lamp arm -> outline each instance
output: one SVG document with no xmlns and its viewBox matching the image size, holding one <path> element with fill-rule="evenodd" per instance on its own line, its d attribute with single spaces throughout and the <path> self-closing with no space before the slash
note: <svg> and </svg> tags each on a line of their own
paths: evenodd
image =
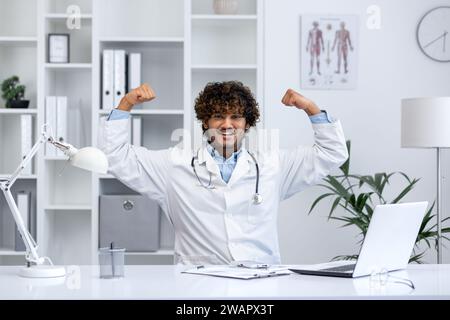
<svg viewBox="0 0 450 320">
<path fill-rule="evenodd" d="M 6 187 L 12 186 L 20 174 L 27 165 L 35 155 L 43 143 L 45 143 L 48 138 L 47 134 L 44 128 L 44 130 L 41 134 L 41 135 L 40 139 L 39 139 L 28 153 L 23 159 L 17 168 L 12 174 L 9 179 L 5 182 Z"/>
<path fill-rule="evenodd" d="M 26 260 L 29 262 L 34 263 L 39 265 L 44 263 L 47 260 L 52 261 L 46 257 L 40 257 L 37 251 L 38 247 L 35 241 L 26 228 L 18 208 L 12 195 L 11 190 L 12 186 L 26 166 L 36 154 L 41 146 L 46 142 L 52 143 L 53 138 L 48 135 L 47 130 L 47 125 L 43 124 L 41 136 L 21 162 L 17 168 L 7 180 L 0 181 L 0 188 L 3 192 L 19 231 L 26 247 Z"/>
<path fill-rule="evenodd" d="M 45 263 L 45 258 L 39 256 L 38 251 L 37 253 L 38 246 L 26 228 L 22 218 L 19 210 L 15 202 L 10 189 L 2 189 L 4 194 L 11 211 L 16 223 L 18 229 L 21 235 L 23 240 L 26 247 L 26 251 L 27 253 L 25 258 L 29 262 L 31 262 L 39 265 Z"/>
</svg>

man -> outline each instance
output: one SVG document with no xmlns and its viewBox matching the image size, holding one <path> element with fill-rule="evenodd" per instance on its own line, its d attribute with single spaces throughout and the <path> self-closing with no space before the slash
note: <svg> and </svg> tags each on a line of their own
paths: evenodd
<svg viewBox="0 0 450 320">
<path fill-rule="evenodd" d="M 109 172 L 133 189 L 157 201 L 175 229 L 175 262 L 183 264 L 226 264 L 234 261 L 249 260 L 272 264 L 280 262 L 277 231 L 277 215 L 279 202 L 318 182 L 334 168 L 342 164 L 348 157 L 344 136 L 339 121 L 330 121 L 326 113 L 321 111 L 315 103 L 289 88 L 281 101 L 284 105 L 297 108 L 307 113 L 313 123 L 315 143 L 312 147 L 301 146 L 288 151 L 255 155 L 245 149 L 241 142 L 247 130 L 255 125 L 259 117 L 257 104 L 250 90 L 239 82 L 231 81 L 208 84 L 195 100 L 195 111 L 209 142 L 205 146 L 188 153 L 178 147 L 157 151 L 127 144 L 127 128 L 129 113 L 134 105 L 154 99 L 156 93 L 146 84 L 129 92 L 102 125 L 103 149 L 109 160 Z"/>
<path fill-rule="evenodd" d="M 308 37 L 306 49 L 307 53 L 309 51 L 311 59 L 310 60 L 310 70 L 309 75 L 313 74 L 314 60 L 316 61 L 317 69 L 317 74 L 321 76 L 320 69 L 320 53 L 324 51 L 324 43 L 321 29 L 319 29 L 319 23 L 316 21 L 313 22 L 313 27 L 308 33 Z"/>
<path fill-rule="evenodd" d="M 334 51 L 337 44 L 338 49 L 337 52 L 338 59 L 337 62 L 337 69 L 334 73 L 340 74 L 341 64 L 343 59 L 344 65 L 344 72 L 348 74 L 348 49 L 350 46 L 350 50 L 353 51 L 353 47 L 351 43 L 350 33 L 345 27 L 345 22 L 342 21 L 340 24 L 340 30 L 336 31 L 334 42 L 332 47 L 332 51 Z"/>
</svg>

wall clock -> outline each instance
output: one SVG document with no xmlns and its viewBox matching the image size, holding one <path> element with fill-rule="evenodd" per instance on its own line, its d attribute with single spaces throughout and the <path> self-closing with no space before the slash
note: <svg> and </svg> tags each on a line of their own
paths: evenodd
<svg viewBox="0 0 450 320">
<path fill-rule="evenodd" d="M 440 62 L 450 62 L 450 6 L 440 6 L 432 9 L 425 14 L 418 23 L 417 30 L 417 41 L 423 53 L 433 60 Z"/>
</svg>

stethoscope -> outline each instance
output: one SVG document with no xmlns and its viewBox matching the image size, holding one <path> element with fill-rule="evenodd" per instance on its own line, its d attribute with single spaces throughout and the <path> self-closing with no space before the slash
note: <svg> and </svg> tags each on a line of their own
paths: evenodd
<svg viewBox="0 0 450 320">
<path fill-rule="evenodd" d="M 258 191 L 259 187 L 259 166 L 257 161 L 253 154 L 249 151 L 247 150 L 248 153 L 252 158 L 255 164 L 256 172 L 256 176 L 255 193 L 252 198 L 253 202 L 253 203 L 257 205 L 262 203 L 263 199 L 261 195 L 260 195 Z M 206 189 L 213 189 L 217 188 L 215 186 L 211 184 L 212 180 L 212 176 L 210 171 L 209 174 L 209 181 L 207 186 L 203 183 L 202 183 L 197 173 L 195 166 L 195 160 L 198 160 L 198 156 L 199 150 L 198 150 L 196 155 L 193 156 L 191 162 L 191 166 L 193 169 L 195 175 L 201 186 L 205 188 Z"/>
</svg>

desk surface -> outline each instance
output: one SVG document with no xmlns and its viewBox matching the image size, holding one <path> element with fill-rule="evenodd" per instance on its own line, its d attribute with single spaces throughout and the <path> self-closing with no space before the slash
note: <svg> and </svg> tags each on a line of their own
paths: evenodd
<svg viewBox="0 0 450 320">
<path fill-rule="evenodd" d="M 99 279 L 99 266 L 67 266 L 68 276 L 55 282 L 22 278 L 17 275 L 20 267 L 6 266 L 0 267 L 0 299 L 165 299 L 329 299 L 450 299 L 450 265 L 410 265 L 407 270 L 391 274 L 406 277 L 413 281 L 416 288 L 415 291 L 403 284 L 399 284 L 390 280 L 384 285 L 368 277 L 353 279 L 301 275 L 297 274 L 262 279 L 242 280 L 179 273 L 187 266 L 164 265 L 166 266 L 125 266 L 125 278 L 111 279 Z"/>
</svg>

